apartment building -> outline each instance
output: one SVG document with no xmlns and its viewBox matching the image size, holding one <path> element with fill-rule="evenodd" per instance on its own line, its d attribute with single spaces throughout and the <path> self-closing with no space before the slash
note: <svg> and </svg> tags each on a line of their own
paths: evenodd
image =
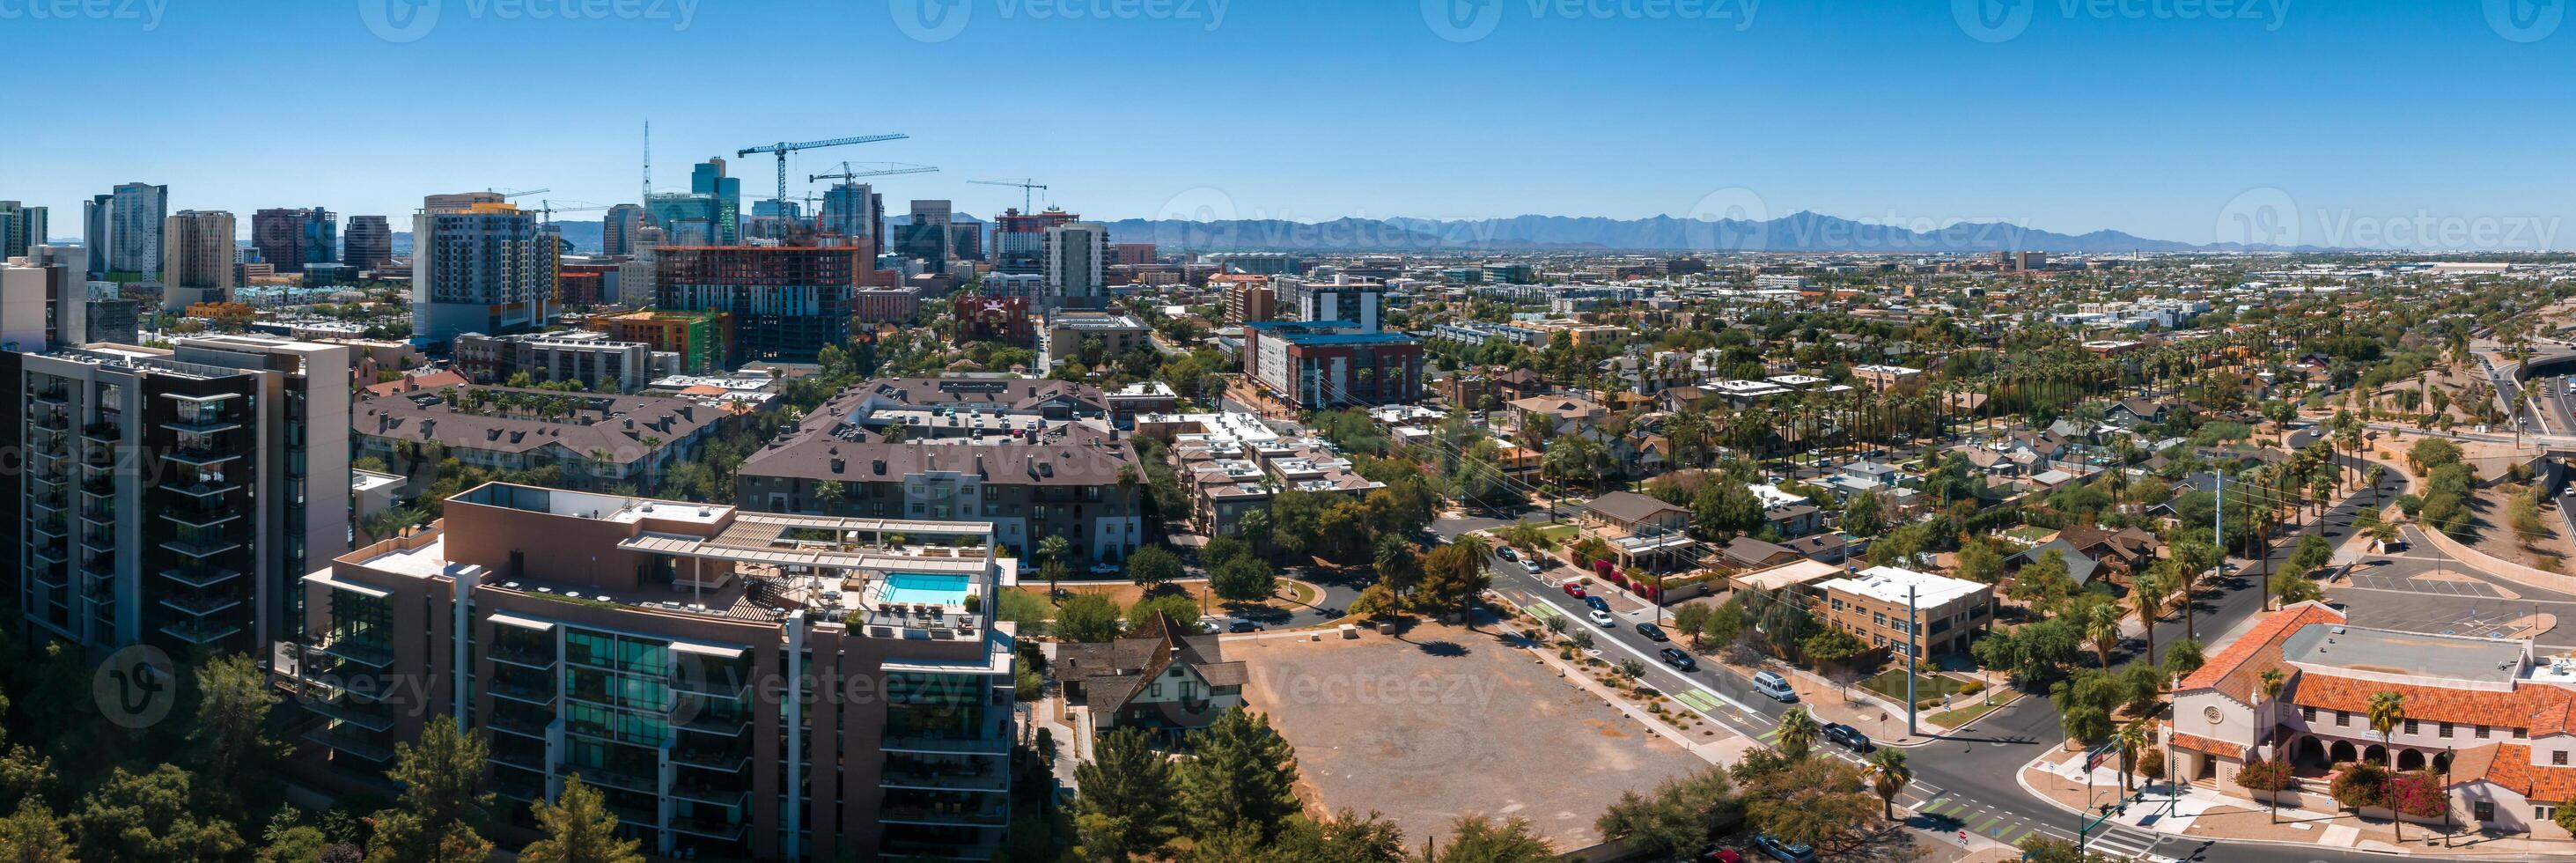
<svg viewBox="0 0 2576 863">
<path fill-rule="evenodd" d="M 186 210 L 167 217 L 163 222 L 161 280 L 163 287 L 163 310 L 182 311 L 193 304 L 230 301 L 237 283 L 235 220 L 229 212 Z"/>
<path fill-rule="evenodd" d="M 536 216 L 506 203 L 472 203 L 461 211 L 442 208 L 441 196 L 431 196 L 413 220 L 414 235 L 412 308 L 415 338 L 443 345 L 463 333 L 502 334 L 527 331 L 544 326 L 553 314 L 558 262 L 557 235 L 544 229 Z"/>
<path fill-rule="evenodd" d="M 1243 372 L 1275 397 L 1297 410 L 1319 410 L 1351 405 L 1407 404 L 1418 400 L 1422 394 L 1425 348 L 1419 339 L 1396 333 L 1357 331 L 1341 323 L 1263 322 L 1244 326 Z"/>
<path fill-rule="evenodd" d="M 737 505 L 749 510 L 881 518 L 982 521 L 993 525 L 996 541 L 1029 555 L 1046 536 L 1064 536 L 1073 556 L 1104 562 L 1122 561 L 1143 542 L 1143 475 L 1131 442 L 1110 427 L 1105 399 L 1095 387 L 1061 381 L 994 376 L 877 379 L 848 389 L 805 416 L 799 425 L 746 459 L 737 472 Z"/>
<path fill-rule="evenodd" d="M 280 670 L 313 716 L 299 740 L 326 753 L 332 768 L 376 775 L 440 713 L 488 741 L 492 786 L 513 818 L 502 830 L 532 837 L 527 803 L 557 796 L 573 773 L 604 794 L 624 833 L 660 859 L 990 859 L 998 852 L 1009 811 L 1014 645 L 1011 629 L 972 610 L 992 608 L 1016 561 L 999 557 L 989 523 L 761 514 L 702 504 L 489 483 L 449 499 L 439 524 L 357 550 L 303 579 L 311 632 Z"/>
<path fill-rule="evenodd" d="M 616 340 L 601 332 L 577 331 L 509 336 L 459 335 L 454 342 L 455 367 L 477 383 L 502 383 L 525 371 L 535 383 L 578 381 L 596 393 L 634 393 L 662 374 L 680 372 L 676 359 L 667 370 L 657 361 L 654 349 L 644 342 Z"/>
<path fill-rule="evenodd" d="M 1239 536 L 1242 517 L 1250 512 L 1267 510 L 1277 495 L 1289 490 L 1362 496 L 1385 485 L 1358 474 L 1353 463 L 1328 441 L 1309 435 L 1280 435 L 1252 414 L 1213 413 L 1209 414 L 1147 414 L 1136 417 L 1137 434 L 1166 440 L 1190 500 L 1190 519 L 1194 530 L 1209 535 Z"/>
<path fill-rule="evenodd" d="M 612 340 L 644 343 L 656 352 L 677 355 L 681 374 L 709 374 L 731 368 L 732 350 L 730 316 L 723 312 L 678 312 L 647 309 L 618 315 L 593 315 L 583 325 L 592 331 L 604 333 Z"/>
<path fill-rule="evenodd" d="M 346 416 L 352 355 L 348 347 L 243 336 L 181 338 L 171 350 L 99 343 L 47 352 L 0 354 L 0 377 L 16 390 L 8 401 L 27 447 L 27 469 L 1 478 L 18 517 L 18 603 L 34 630 L 84 647 L 107 649 L 145 642 L 182 656 L 197 649 L 244 651 L 300 634 L 303 593 L 291 587 L 312 563 L 346 548 L 350 491 Z"/>
<path fill-rule="evenodd" d="M 430 450 L 470 465 L 502 470 L 559 469 L 562 484 L 580 489 L 605 490 L 624 485 L 647 491 L 656 488 L 673 463 L 697 457 L 706 440 L 720 433 L 728 412 L 687 399 L 498 387 L 453 385 L 382 394 L 364 392 L 350 411 L 350 425 L 359 454 L 380 458 L 395 471 L 426 478 L 436 468 Z"/>
<path fill-rule="evenodd" d="M 88 250 L 78 244 L 50 245 L 41 243 L 31 246 L 25 254 L 0 260 L 0 350 L 38 352 L 53 346 L 82 344 L 90 340 L 86 272 Z"/>
<path fill-rule="evenodd" d="M 1095 363 L 1123 356 L 1139 349 L 1151 349 L 1151 328 L 1134 315 L 1099 312 L 1059 310 L 1045 314 L 1038 328 L 1040 363 L 1042 367 L 1051 368 L 1068 360 L 1081 360 Z"/>
<path fill-rule="evenodd" d="M 1920 625 L 1920 652 L 1925 656 L 1966 652 L 1974 636 L 1993 622 L 1993 586 L 1890 566 L 1874 566 L 1849 577 L 1816 583 L 1816 608 L 1826 623 L 1853 634 L 1871 647 L 1885 649 L 1898 658 L 1906 654 L 1908 636 Z"/>
<path fill-rule="evenodd" d="M 663 246 L 655 249 L 657 307 L 671 311 L 728 313 L 733 327 L 732 341 L 737 359 L 812 363 L 823 346 L 841 344 L 849 338 L 854 295 L 871 270 L 862 247 L 775 247 Z"/>
</svg>

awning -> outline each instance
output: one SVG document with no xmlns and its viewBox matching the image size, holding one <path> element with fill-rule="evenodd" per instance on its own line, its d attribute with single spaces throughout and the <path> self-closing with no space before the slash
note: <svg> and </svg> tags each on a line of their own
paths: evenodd
<svg viewBox="0 0 2576 863">
<path fill-rule="evenodd" d="M 373 598 L 382 599 L 390 596 L 390 591 L 335 579 L 326 572 L 317 572 L 304 576 L 305 580 L 337 590 L 342 590 Z"/>
<path fill-rule="evenodd" d="M 489 620 L 495 624 L 509 626 L 536 631 L 550 631 L 556 625 L 551 622 L 499 613 L 488 615 Z"/>
<path fill-rule="evenodd" d="M 673 651 L 730 660 L 739 658 L 743 655 L 745 648 L 702 644 L 678 641 L 674 641 L 669 645 Z"/>
</svg>

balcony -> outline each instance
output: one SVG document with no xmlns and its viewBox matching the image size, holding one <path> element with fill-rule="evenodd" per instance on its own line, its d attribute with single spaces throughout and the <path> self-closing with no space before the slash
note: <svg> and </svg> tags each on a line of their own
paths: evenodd
<svg viewBox="0 0 2576 863">
<path fill-rule="evenodd" d="M 242 605 L 242 600 L 238 597 L 221 594 L 176 594 L 159 599 L 161 605 L 191 616 L 200 617 L 213 614 Z"/>
<path fill-rule="evenodd" d="M 183 415 L 172 421 L 160 424 L 163 428 L 182 433 L 196 435 L 209 435 L 242 428 L 241 423 L 220 415 L 210 415 L 194 417 Z"/>
<path fill-rule="evenodd" d="M 160 575 L 187 586 L 197 588 L 205 588 L 214 586 L 240 576 L 240 572 L 222 567 L 202 566 L 193 566 L 162 571 Z"/>
<path fill-rule="evenodd" d="M 311 649 L 329 656 L 378 669 L 388 668 L 393 659 L 390 647 L 362 639 L 343 638 L 312 644 Z"/>
<path fill-rule="evenodd" d="M 939 754 L 1007 754 L 1010 744 L 1006 738 L 997 733 L 991 736 L 969 737 L 954 735 L 908 734 L 888 734 L 883 739 L 881 748 L 888 751 L 902 751 Z"/>
<path fill-rule="evenodd" d="M 79 488 L 84 494 L 96 497 L 110 497 L 116 493 L 116 479 L 111 475 L 100 473 L 90 475 L 79 484 Z"/>
<path fill-rule="evenodd" d="M 669 757 L 672 762 L 698 768 L 725 773 L 736 773 L 748 766 L 751 755 L 746 747 L 687 746 L 683 745 L 671 749 Z"/>
<path fill-rule="evenodd" d="M 185 527 L 202 529 L 215 527 L 243 517 L 239 510 L 221 507 L 184 505 L 158 509 L 158 514 L 163 518 Z"/>
<path fill-rule="evenodd" d="M 558 765 L 557 772 L 568 775 L 578 773 L 584 783 L 598 786 L 616 788 L 648 794 L 659 795 L 661 789 L 658 776 L 642 772 L 602 766 L 582 766 L 566 763 Z"/>
<path fill-rule="evenodd" d="M 1008 776 L 998 763 L 990 759 L 973 759 L 947 764 L 917 762 L 907 764 L 890 758 L 880 778 L 880 785 L 884 788 L 940 791 L 1001 792 L 1008 789 Z M 982 765 L 980 769 L 968 765 Z"/>
<path fill-rule="evenodd" d="M 374 732 L 385 732 L 393 726 L 393 720 L 380 705 L 364 706 L 345 704 L 335 700 L 314 699 L 300 702 L 307 710 L 332 720 Z"/>
<path fill-rule="evenodd" d="M 162 485 L 163 489 L 198 498 L 207 498 L 238 490 L 241 486 L 222 475 L 218 474 L 199 477 L 195 482 L 182 486 Z"/>
<path fill-rule="evenodd" d="M 904 805 L 890 802 L 881 806 L 879 820 L 885 823 L 902 823 L 938 826 L 999 827 L 1008 825 L 1009 815 L 1007 801 L 996 795 L 987 795 L 992 797 L 991 801 L 978 804 L 956 803 L 944 803 L 932 805 Z"/>
<path fill-rule="evenodd" d="M 737 808 L 747 805 L 749 792 L 744 784 L 719 784 L 689 781 L 677 783 L 670 789 L 669 796 L 699 803 Z"/>
<path fill-rule="evenodd" d="M 166 457 L 172 461 L 196 467 L 209 467 L 242 458 L 240 453 L 227 452 L 213 447 L 199 446 L 177 449 L 169 452 Z"/>
<path fill-rule="evenodd" d="M 725 737 L 736 737 L 748 732 L 752 723 L 748 717 L 711 713 L 701 711 L 681 721 L 674 721 L 673 727 L 690 732 Z"/>
<path fill-rule="evenodd" d="M 162 543 L 161 547 L 185 556 L 200 560 L 229 552 L 241 548 L 241 543 L 223 536 L 207 536 L 191 538 L 182 537 Z"/>
<path fill-rule="evenodd" d="M 496 710 L 490 714 L 488 726 L 496 731 L 542 740 L 546 739 L 552 719 L 543 717 L 523 714 L 517 711 Z"/>
<path fill-rule="evenodd" d="M 51 517 L 38 518 L 30 522 L 31 528 L 38 534 L 58 539 L 63 539 L 69 537 L 66 519 L 57 516 Z"/>
<path fill-rule="evenodd" d="M 119 544 L 114 530 L 104 530 L 86 529 L 81 532 L 80 544 L 84 549 L 101 554 L 114 554 Z"/>
<path fill-rule="evenodd" d="M 882 838 L 879 843 L 879 853 L 906 859 L 938 859 L 976 861 L 993 860 L 1000 854 L 1000 834 L 987 832 L 981 835 L 975 844 L 965 844 L 891 835 Z"/>
<path fill-rule="evenodd" d="M 31 548 L 31 552 L 35 557 L 58 565 L 69 562 L 68 545 L 63 540 L 54 542 L 37 544 Z"/>
<path fill-rule="evenodd" d="M 81 433 L 82 437 L 90 441 L 113 444 L 123 439 L 121 425 L 113 421 L 98 421 L 83 425 Z"/>
<path fill-rule="evenodd" d="M 496 663 L 541 670 L 552 669 L 556 664 L 557 658 L 551 644 L 541 648 L 527 645 L 497 644 L 487 651 L 487 656 Z"/>
<path fill-rule="evenodd" d="M 30 398 L 36 402 L 49 405 L 68 405 L 70 394 L 70 387 L 58 384 L 51 386 L 41 387 L 30 392 Z"/>
<path fill-rule="evenodd" d="M 523 752 L 504 749 L 493 751 L 488 759 L 497 764 L 540 773 L 545 772 L 545 760 L 542 752 Z"/>
<path fill-rule="evenodd" d="M 96 504 L 80 507 L 80 517 L 84 522 L 113 527 L 117 522 L 117 514 L 116 509 L 111 502 Z"/>
<path fill-rule="evenodd" d="M 85 555 L 81 563 L 81 569 L 88 573 L 106 577 L 112 577 L 119 572 L 115 552 L 111 549 L 90 555 Z"/>
<path fill-rule="evenodd" d="M 487 684 L 486 691 L 495 697 L 535 705 L 551 706 L 557 701 L 557 695 L 551 681 L 542 686 L 497 677 Z"/>
<path fill-rule="evenodd" d="M 677 818 L 666 826 L 672 831 L 695 836 L 739 842 L 747 834 L 748 822 L 709 818 L 692 818 Z"/>
<path fill-rule="evenodd" d="M 228 623 L 195 619 L 161 627 L 159 631 L 192 644 L 208 644 L 243 631 L 241 627 Z"/>
<path fill-rule="evenodd" d="M 381 763 L 390 761 L 394 754 L 391 749 L 363 738 L 355 734 L 341 731 L 335 728 L 318 729 L 303 736 L 303 740 L 366 760 Z"/>
</svg>

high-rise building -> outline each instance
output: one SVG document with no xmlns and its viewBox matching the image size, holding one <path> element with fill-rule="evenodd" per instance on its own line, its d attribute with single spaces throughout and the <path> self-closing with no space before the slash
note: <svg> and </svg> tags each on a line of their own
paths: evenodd
<svg viewBox="0 0 2576 863">
<path fill-rule="evenodd" d="M 338 262 L 338 236 L 336 215 L 322 208 L 272 208 L 258 211 L 253 215 L 252 244 L 261 250 L 264 258 L 279 273 L 301 273 L 307 265 Z"/>
<path fill-rule="evenodd" d="M 869 184 L 842 182 L 830 188 L 823 197 L 820 232 L 869 239 L 872 249 L 887 249 L 883 212 L 883 199 Z"/>
<path fill-rule="evenodd" d="M 108 279 L 113 275 L 139 280 L 157 277 L 162 257 L 161 231 L 167 214 L 167 186 L 136 183 L 116 185 L 110 194 L 96 196 L 84 205 L 85 241 L 89 252 L 89 268 L 93 279 Z"/>
<path fill-rule="evenodd" d="M 99 343 L 42 354 L 0 354 L 0 379 L 23 410 L 20 433 L 29 446 L 28 469 L 0 479 L 23 516 L 15 536 L 22 575 L 17 598 L 26 622 L 47 633 L 93 650 L 149 643 L 181 656 L 201 649 L 264 654 L 266 644 L 301 638 L 304 614 L 300 577 L 347 546 L 350 347 L 243 336 L 182 337 L 171 350 Z"/>
<path fill-rule="evenodd" d="M 430 529 L 356 549 L 304 578 L 311 636 L 286 676 L 321 724 L 301 740 L 331 753 L 327 768 L 382 773 L 399 744 L 417 740 L 432 716 L 456 716 L 488 745 L 492 789 L 516 811 L 553 796 L 574 773 L 604 795 L 626 835 L 659 860 L 992 859 L 1000 855 L 1013 781 L 1015 626 L 989 614 L 1016 559 L 996 555 L 995 528 L 982 522 L 783 515 L 715 505 L 492 483 L 452 496 Z M 848 592 L 795 591 L 773 574 L 786 554 Z M 797 539 L 829 533 L 838 546 Z"/>
<path fill-rule="evenodd" d="M 1024 214 L 1015 208 L 1007 210 L 995 220 L 991 257 L 995 272 L 1017 274 L 1042 274 L 1045 270 L 1044 233 L 1049 228 L 1078 221 L 1080 216 L 1052 207 L 1040 213 Z"/>
<path fill-rule="evenodd" d="M 40 352 L 58 346 L 87 342 L 87 253 L 83 245 L 34 245 L 23 255 L 0 261 L 0 350 Z"/>
<path fill-rule="evenodd" d="M 1099 309 L 1106 306 L 1106 267 L 1109 244 L 1105 225 L 1089 222 L 1070 222 L 1047 228 L 1042 235 L 1047 292 L 1045 308 Z"/>
<path fill-rule="evenodd" d="M 373 215 L 352 215 L 345 236 L 344 262 L 356 271 L 372 271 L 392 261 L 391 231 L 386 217 Z"/>
<path fill-rule="evenodd" d="M 727 176 L 727 164 L 722 157 L 714 157 L 693 167 L 690 193 L 712 196 L 712 235 L 709 242 L 718 245 L 732 245 L 740 242 L 741 202 L 740 179 Z"/>
<path fill-rule="evenodd" d="M 952 217 L 951 202 L 946 200 L 913 200 L 911 204 L 910 216 L 907 224 L 899 229 L 894 250 L 903 256 L 929 262 L 933 271 L 944 271 L 947 262 L 952 258 L 954 237 L 950 226 Z"/>
<path fill-rule="evenodd" d="M 953 221 L 950 226 L 950 246 L 953 257 L 958 260 L 979 261 L 985 260 L 984 226 L 981 222 L 971 221 Z"/>
<path fill-rule="evenodd" d="M 426 209 L 414 217 L 413 297 L 414 339 L 437 344 L 451 342 L 457 334 L 469 332 L 496 335 L 532 330 L 546 324 L 554 297 L 558 250 L 556 235 L 543 230 L 536 216 L 506 203 L 479 203 L 461 212 L 436 212 Z"/>
<path fill-rule="evenodd" d="M 646 212 L 642 206 L 634 204 L 619 204 L 609 208 L 603 219 L 603 254 L 613 257 L 633 254 L 635 233 L 645 222 Z"/>
<path fill-rule="evenodd" d="M 500 193 L 488 191 L 430 195 L 425 198 L 424 210 L 433 214 L 467 212 L 477 205 L 507 203 L 507 198 Z"/>
<path fill-rule="evenodd" d="M 674 245 L 655 249 L 657 308 L 685 312 L 719 311 L 730 314 L 736 360 L 812 362 L 824 346 L 841 344 L 848 339 L 854 294 L 870 270 L 865 245 L 830 247 L 723 247 Z"/>
<path fill-rule="evenodd" d="M 228 301 L 237 285 L 236 275 L 235 218 L 229 212 L 185 210 L 164 219 L 162 260 L 163 309 L 177 311 L 199 303 Z"/>
<path fill-rule="evenodd" d="M 40 206 L 27 206 L 18 201 L 0 201 L 0 260 L 26 255 L 29 247 L 46 243 L 48 231 L 48 208 Z"/>
<path fill-rule="evenodd" d="M 656 193 L 648 198 L 645 205 L 652 222 L 664 231 L 670 243 L 676 245 L 729 245 L 733 243 L 719 240 L 726 233 L 718 227 L 719 206 L 715 195 L 694 193 Z"/>
</svg>

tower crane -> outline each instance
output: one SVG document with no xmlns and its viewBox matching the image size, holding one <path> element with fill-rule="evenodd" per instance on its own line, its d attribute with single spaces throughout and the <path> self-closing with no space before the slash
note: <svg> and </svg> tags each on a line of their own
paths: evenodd
<svg viewBox="0 0 2576 863">
<path fill-rule="evenodd" d="M 745 157 L 757 153 L 774 153 L 776 157 L 776 196 L 781 212 L 785 211 L 787 172 L 787 157 L 789 153 L 802 150 L 904 139 L 909 135 L 898 133 L 841 138 L 795 143 L 781 142 L 771 145 L 752 147 L 739 150 L 736 157 Z"/>
<path fill-rule="evenodd" d="M 541 199 L 539 207 L 532 210 L 541 214 L 541 223 L 550 224 L 552 215 L 558 212 L 588 212 L 609 210 L 611 206 L 579 201 L 569 201 L 559 202 L 566 206 L 557 206 L 558 202 Z"/>
<path fill-rule="evenodd" d="M 500 193 L 505 200 L 549 192 L 549 188 L 542 188 L 526 190 L 508 190 L 501 188 L 487 188 L 487 192 Z"/>
<path fill-rule="evenodd" d="M 1033 179 L 1023 179 L 1019 180 L 981 180 L 967 181 L 972 184 L 1018 187 L 1024 190 L 1024 202 L 1022 213 L 1032 213 L 1033 191 L 1047 189 L 1049 185 L 1036 183 Z"/>
<path fill-rule="evenodd" d="M 913 165 L 905 163 L 859 163 L 843 162 L 841 173 L 809 175 L 809 182 L 818 182 L 825 179 L 849 180 L 866 177 L 935 172 L 941 169 L 930 166 Z M 869 167 L 880 164 L 885 167 Z"/>
</svg>

